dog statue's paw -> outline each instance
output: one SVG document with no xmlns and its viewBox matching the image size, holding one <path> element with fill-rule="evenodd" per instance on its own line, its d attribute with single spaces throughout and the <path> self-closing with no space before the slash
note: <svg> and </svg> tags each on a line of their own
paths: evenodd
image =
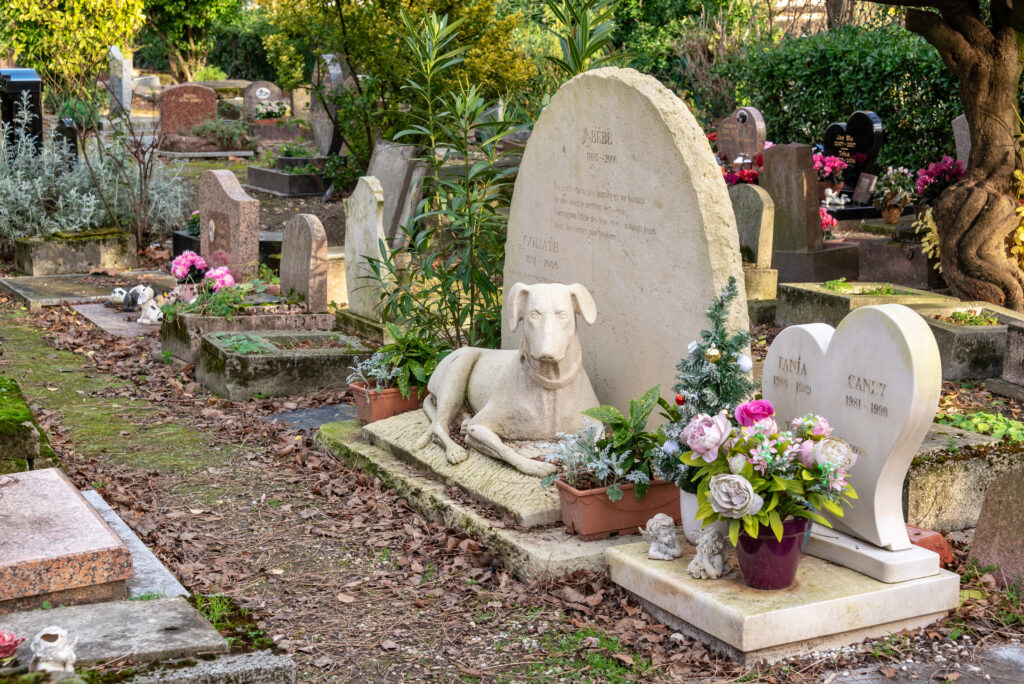
<svg viewBox="0 0 1024 684">
<path fill-rule="evenodd" d="M 525 474 L 538 477 L 545 477 L 553 474 L 557 471 L 557 467 L 553 464 L 524 458 L 517 467 L 519 471 Z"/>
<path fill-rule="evenodd" d="M 446 450 L 446 456 L 449 463 L 453 465 L 456 465 L 461 463 L 467 459 L 469 454 L 467 450 L 457 445 L 453 445 Z"/>
</svg>

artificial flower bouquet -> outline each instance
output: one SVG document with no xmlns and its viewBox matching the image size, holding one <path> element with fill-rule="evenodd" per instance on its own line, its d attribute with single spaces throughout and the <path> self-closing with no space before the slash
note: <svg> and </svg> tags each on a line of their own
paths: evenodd
<svg viewBox="0 0 1024 684">
<path fill-rule="evenodd" d="M 732 418 L 724 411 L 716 415 L 700 414 L 693 416 L 680 436 L 689 450 L 679 454 L 682 463 L 699 469 L 695 475 L 699 505 L 697 518 L 705 524 L 728 519 L 730 542 L 737 545 L 741 529 L 750 537 L 758 538 L 761 526 L 769 528 L 781 543 L 784 521 L 791 518 L 804 518 L 831 527 L 819 510 L 843 517 L 842 504 L 858 497 L 846 478 L 858 456 L 847 443 L 831 435 L 832 430 L 824 417 L 813 414 L 794 419 L 785 431 L 776 424 L 772 404 L 764 399 L 739 404 Z"/>
</svg>

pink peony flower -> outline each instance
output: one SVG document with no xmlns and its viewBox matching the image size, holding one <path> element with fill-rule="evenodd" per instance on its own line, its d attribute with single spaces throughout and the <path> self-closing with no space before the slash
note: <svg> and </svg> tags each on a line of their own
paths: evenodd
<svg viewBox="0 0 1024 684">
<path fill-rule="evenodd" d="M 817 416 L 817 420 L 810 429 L 810 433 L 815 436 L 826 436 L 830 435 L 832 430 L 828 420 L 821 416 Z"/>
<path fill-rule="evenodd" d="M 0 631 L 0 662 L 15 655 L 18 648 L 24 641 L 24 637 L 19 637 L 13 633 Z"/>
<path fill-rule="evenodd" d="M 235 286 L 235 281 L 227 266 L 222 266 L 208 271 L 205 275 L 205 280 L 210 281 L 215 292 L 225 288 Z"/>
<path fill-rule="evenodd" d="M 735 410 L 735 418 L 738 424 L 745 427 L 751 426 L 763 419 L 771 417 L 774 413 L 774 409 L 770 401 L 766 400 L 754 400 L 738 405 Z"/>
<path fill-rule="evenodd" d="M 682 433 L 682 437 L 689 447 L 704 460 L 709 463 L 713 462 L 719 454 L 719 449 L 730 437 L 732 430 L 727 416 L 723 413 L 712 417 L 707 414 L 699 414 L 693 417 Z"/>
<path fill-rule="evenodd" d="M 815 442 L 808 440 L 804 440 L 793 445 L 792 449 L 803 466 L 810 468 L 816 463 L 814 452 Z"/>
<path fill-rule="evenodd" d="M 207 267 L 206 261 L 199 255 L 191 251 L 186 250 L 173 260 L 170 269 L 172 274 L 179 280 L 185 278 L 192 267 L 204 272 Z"/>
</svg>

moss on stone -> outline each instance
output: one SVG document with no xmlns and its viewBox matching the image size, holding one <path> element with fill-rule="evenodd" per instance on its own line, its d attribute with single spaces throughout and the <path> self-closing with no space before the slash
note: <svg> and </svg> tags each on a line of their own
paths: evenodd
<svg viewBox="0 0 1024 684">
<path fill-rule="evenodd" d="M 0 472 L 6 473 L 23 471 L 39 467 L 47 467 L 56 461 L 56 457 L 50 445 L 45 431 L 35 418 L 16 380 L 0 375 L 0 436 L 9 446 L 8 455 L 0 460 Z M 38 441 L 38 456 L 35 452 L 35 442 Z M 31 449 L 32 454 L 27 453 Z"/>
<path fill-rule="evenodd" d="M 49 235 L 37 236 L 16 239 L 17 243 L 27 244 L 49 242 L 81 241 L 101 239 L 115 236 L 122 245 L 126 245 L 131 234 L 123 230 L 116 228 L 107 227 L 85 231 L 59 231 Z"/>
</svg>

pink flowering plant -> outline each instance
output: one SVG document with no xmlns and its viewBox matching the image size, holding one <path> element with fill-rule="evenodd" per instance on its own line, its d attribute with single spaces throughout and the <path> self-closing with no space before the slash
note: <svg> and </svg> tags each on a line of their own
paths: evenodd
<svg viewBox="0 0 1024 684">
<path fill-rule="evenodd" d="M 172 262 L 170 268 L 171 274 L 181 282 L 190 282 L 195 283 L 201 281 L 208 267 L 206 261 L 199 255 L 192 251 L 186 250 L 177 256 Z"/>
<path fill-rule="evenodd" d="M 205 273 L 204 281 L 215 293 L 227 288 L 235 286 L 235 281 L 227 266 L 223 266 L 209 271 Z"/>
<path fill-rule="evenodd" d="M 847 163 L 838 157 L 832 156 L 827 156 L 820 153 L 813 155 L 814 168 L 817 172 L 819 181 L 834 184 L 842 182 L 844 173 L 848 165 Z"/>
<path fill-rule="evenodd" d="M 682 463 L 698 469 L 695 476 L 699 506 L 696 518 L 705 524 L 728 519 L 730 541 L 736 545 L 741 528 L 750 536 L 757 537 L 762 526 L 771 529 L 776 538 L 781 540 L 784 520 L 800 517 L 831 527 L 829 521 L 818 512 L 825 511 L 839 517 L 843 516 L 842 504 L 858 497 L 847 479 L 848 472 L 856 463 L 857 455 L 847 443 L 832 435 L 832 428 L 824 417 L 809 413 L 781 427 L 777 424 L 771 403 L 764 399 L 739 404 L 731 417 L 725 411 L 715 416 L 700 414 L 694 416 L 681 435 L 688 449 L 679 456 Z"/>
<path fill-rule="evenodd" d="M 828 212 L 827 208 L 823 207 L 819 207 L 819 216 L 822 230 L 827 236 L 831 236 L 832 231 L 838 224 L 837 219 Z"/>
<path fill-rule="evenodd" d="M 916 192 L 922 202 L 926 204 L 932 204 L 944 190 L 958 180 L 963 177 L 965 170 L 962 162 L 947 155 L 937 162 L 932 163 L 916 172 Z"/>
</svg>

